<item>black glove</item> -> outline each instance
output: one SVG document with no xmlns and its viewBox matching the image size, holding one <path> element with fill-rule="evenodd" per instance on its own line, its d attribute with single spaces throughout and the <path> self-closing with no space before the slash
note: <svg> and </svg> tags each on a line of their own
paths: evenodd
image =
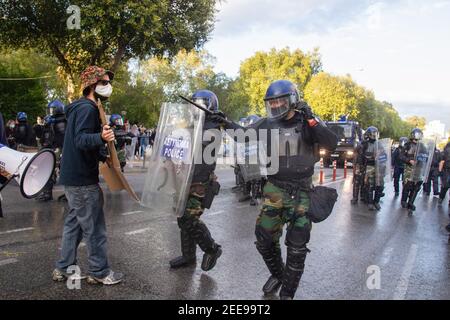
<svg viewBox="0 0 450 320">
<path fill-rule="evenodd" d="M 225 122 L 226 122 L 226 115 L 222 112 L 218 111 L 220 112 L 214 112 L 213 114 L 209 114 L 207 118 L 213 122 L 221 124 Z"/>
<path fill-rule="evenodd" d="M 303 113 L 305 117 L 306 120 L 314 119 L 315 117 L 315 116 L 312 111 L 311 107 L 305 102 L 301 101 L 300 103 L 299 101 L 298 107 L 299 111 Z"/>
</svg>

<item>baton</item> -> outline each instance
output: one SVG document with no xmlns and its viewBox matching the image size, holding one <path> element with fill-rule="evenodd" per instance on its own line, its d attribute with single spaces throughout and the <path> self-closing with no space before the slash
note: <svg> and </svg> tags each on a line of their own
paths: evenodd
<svg viewBox="0 0 450 320">
<path fill-rule="evenodd" d="M 220 117 L 223 121 L 225 123 L 229 125 L 232 125 L 232 122 L 221 116 L 216 113 L 213 112 L 191 100 L 181 95 L 179 95 L 180 98 L 189 103 L 193 105 L 199 109 L 210 115 L 216 115 Z"/>
</svg>

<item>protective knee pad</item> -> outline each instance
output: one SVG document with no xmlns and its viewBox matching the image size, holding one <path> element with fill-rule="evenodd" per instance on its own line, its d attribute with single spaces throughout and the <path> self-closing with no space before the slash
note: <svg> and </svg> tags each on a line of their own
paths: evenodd
<svg viewBox="0 0 450 320">
<path fill-rule="evenodd" d="M 257 225 L 255 232 L 257 239 L 255 243 L 257 251 L 260 253 L 263 259 L 271 274 L 276 278 L 281 279 L 283 274 L 284 266 L 282 259 L 280 247 L 274 243 L 270 235 L 261 227 Z"/>
<path fill-rule="evenodd" d="M 206 225 L 205 225 L 201 220 L 197 219 L 193 221 L 192 226 L 192 236 L 195 241 L 204 252 L 209 253 L 215 252 L 217 249 L 217 245 L 212 237 L 210 232 Z"/>
<path fill-rule="evenodd" d="M 196 242 L 186 229 L 180 229 L 181 249 L 183 257 L 190 258 L 194 258 L 196 255 Z"/>
<path fill-rule="evenodd" d="M 384 187 L 383 186 L 379 186 L 375 188 L 375 194 L 374 201 L 375 203 L 379 203 L 379 202 L 381 198 L 381 196 L 384 190 Z"/>
<path fill-rule="evenodd" d="M 295 224 L 291 224 L 288 228 L 286 236 L 285 243 L 288 248 L 291 247 L 302 248 L 307 246 L 305 245 L 309 242 L 310 238 L 311 226 L 312 225 L 308 224 L 302 227 L 295 226 Z"/>
<path fill-rule="evenodd" d="M 297 289 L 304 270 L 304 267 L 306 256 L 309 251 L 306 247 L 307 246 L 299 247 L 292 246 L 287 248 L 287 258 L 286 265 L 282 281 L 282 287 L 280 292 L 280 296 L 293 298 Z"/>
</svg>

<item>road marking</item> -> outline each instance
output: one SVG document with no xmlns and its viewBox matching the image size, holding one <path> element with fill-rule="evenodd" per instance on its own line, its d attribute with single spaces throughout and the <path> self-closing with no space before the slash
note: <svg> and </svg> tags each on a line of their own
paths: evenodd
<svg viewBox="0 0 450 320">
<path fill-rule="evenodd" d="M 392 247 L 388 247 L 383 251 L 380 263 L 382 265 L 386 265 L 390 262 L 392 255 L 394 251 L 394 248 Z"/>
<path fill-rule="evenodd" d="M 34 230 L 34 228 L 32 227 L 28 228 L 26 228 L 10 230 L 2 232 L 0 232 L 0 235 L 9 234 L 14 233 L 27 231 Z"/>
<path fill-rule="evenodd" d="M 410 249 L 408 255 L 407 259 L 403 268 L 401 277 L 399 281 L 398 282 L 396 289 L 394 293 L 393 300 L 404 300 L 406 295 L 409 283 L 409 280 L 412 273 L 413 268 L 416 258 L 418 246 L 416 244 L 412 244 Z"/>
<path fill-rule="evenodd" d="M 135 214 L 144 213 L 144 211 L 134 211 L 130 212 L 127 212 L 122 214 L 122 216 L 134 215 Z"/>
<path fill-rule="evenodd" d="M 3 260 L 0 261 L 0 266 L 2 266 L 10 264 L 17 263 L 18 261 L 17 259 L 13 258 L 9 259 Z"/>
<path fill-rule="evenodd" d="M 134 235 L 144 233 L 150 230 L 150 228 L 143 228 L 145 229 L 141 229 L 125 233 L 127 235 Z"/>
</svg>

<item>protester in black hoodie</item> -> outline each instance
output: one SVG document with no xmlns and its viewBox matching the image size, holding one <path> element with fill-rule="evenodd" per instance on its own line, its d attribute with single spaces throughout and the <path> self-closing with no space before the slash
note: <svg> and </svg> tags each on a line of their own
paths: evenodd
<svg viewBox="0 0 450 320">
<path fill-rule="evenodd" d="M 104 159 L 100 153 L 106 142 L 114 141 L 114 132 L 107 126 L 101 127 L 98 108 L 96 103 L 99 99 L 103 101 L 107 100 L 112 92 L 111 82 L 114 76 L 113 72 L 94 66 L 90 66 L 81 75 L 83 86 L 83 97 L 66 107 L 67 124 L 61 166 L 60 184 L 65 185 L 65 194 L 68 200 L 69 212 L 65 219 L 62 241 L 61 259 L 56 263 L 56 268 L 53 272 L 53 281 L 64 281 L 69 277 L 67 268 L 76 265 L 77 249 L 83 237 L 87 246 L 89 266 L 88 283 L 99 283 L 110 285 L 119 283 L 124 278 L 122 274 L 111 271 L 107 258 L 106 237 L 106 228 L 103 207 L 103 194 L 99 184 L 99 161 Z"/>
</svg>

